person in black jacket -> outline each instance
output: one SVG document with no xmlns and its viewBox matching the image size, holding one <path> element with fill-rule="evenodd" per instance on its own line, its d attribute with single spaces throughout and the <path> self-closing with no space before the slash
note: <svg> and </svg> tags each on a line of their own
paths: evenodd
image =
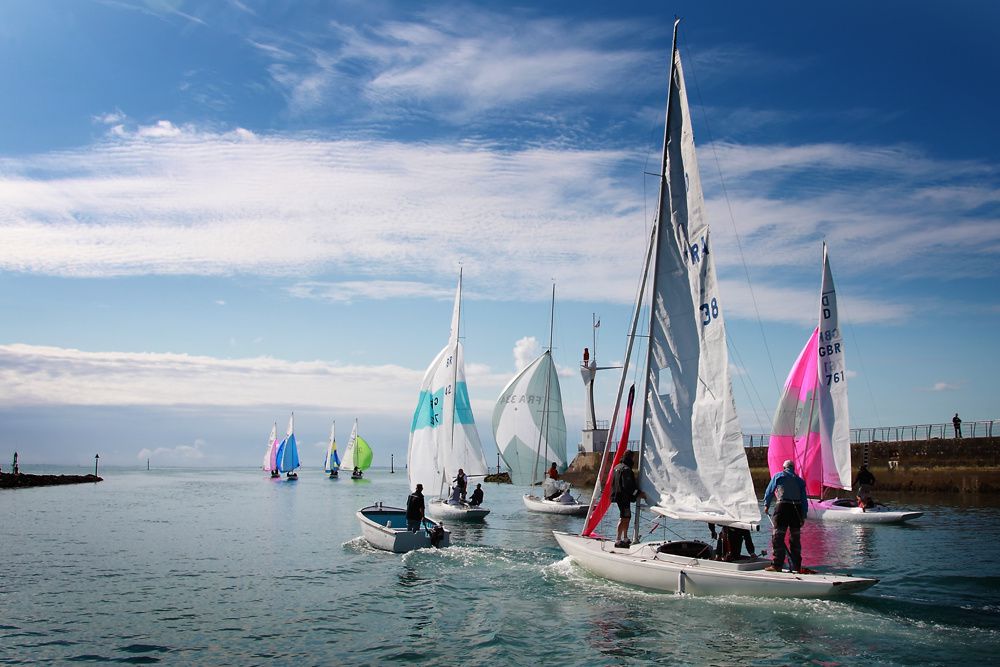
<svg viewBox="0 0 1000 667">
<path fill-rule="evenodd" d="M 422 492 L 423 488 L 422 484 L 417 483 L 415 491 L 408 496 L 407 500 L 406 511 L 407 527 L 410 532 L 417 532 L 420 528 L 421 523 L 424 519 L 425 506 L 424 499 Z"/>
<path fill-rule="evenodd" d="M 641 497 L 646 495 L 638 489 L 634 473 L 632 469 L 634 459 L 632 451 L 626 451 L 621 462 L 613 468 L 612 479 L 611 500 L 617 504 L 620 512 L 620 518 L 617 529 L 615 546 L 619 548 L 627 548 L 632 544 L 628 538 L 629 522 L 631 518 L 631 504 Z"/>
<path fill-rule="evenodd" d="M 873 490 L 876 483 L 875 477 L 868 469 L 866 465 L 861 465 L 855 481 L 855 486 L 858 505 L 864 511 L 874 506 Z"/>
</svg>

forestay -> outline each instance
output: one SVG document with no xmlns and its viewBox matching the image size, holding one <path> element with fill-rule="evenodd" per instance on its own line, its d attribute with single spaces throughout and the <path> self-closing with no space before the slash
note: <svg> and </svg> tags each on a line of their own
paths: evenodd
<svg viewBox="0 0 1000 667">
<path fill-rule="evenodd" d="M 666 135 L 665 174 L 656 242 L 648 366 L 646 381 L 640 484 L 655 512 L 672 517 L 751 527 L 761 520 L 745 454 L 730 381 L 723 310 L 718 293 L 713 250 L 706 220 L 690 117 L 679 53 L 675 51 Z"/>
<path fill-rule="evenodd" d="M 526 485 L 540 481 L 549 465 L 554 461 L 560 473 L 566 469 L 566 426 L 557 372 L 551 354 L 551 350 L 547 350 L 512 379 L 501 393 L 493 413 L 493 430 L 502 459 L 510 470 L 512 483 Z"/>
</svg>

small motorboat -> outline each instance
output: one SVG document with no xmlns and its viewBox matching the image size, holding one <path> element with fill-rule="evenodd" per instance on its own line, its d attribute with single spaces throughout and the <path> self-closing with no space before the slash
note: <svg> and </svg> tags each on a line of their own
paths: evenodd
<svg viewBox="0 0 1000 667">
<path fill-rule="evenodd" d="M 405 553 L 416 549 L 433 547 L 438 548 L 450 546 L 450 533 L 441 523 L 425 519 L 417 532 L 407 530 L 406 509 L 384 506 L 380 503 L 357 510 L 356 515 L 361 526 L 363 536 L 369 544 L 375 548 L 396 553 Z"/>
</svg>

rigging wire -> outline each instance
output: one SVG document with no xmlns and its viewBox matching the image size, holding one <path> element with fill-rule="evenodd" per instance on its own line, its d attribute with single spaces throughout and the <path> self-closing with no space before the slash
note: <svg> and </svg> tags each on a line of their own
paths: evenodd
<svg viewBox="0 0 1000 667">
<path fill-rule="evenodd" d="M 726 204 L 751 297 L 752 303 L 771 371 L 775 387 L 780 396 L 781 391 L 764 328 L 751 278 L 750 271 L 743 248 L 741 237 L 738 231 L 731 201 L 728 195 L 728 191 L 709 122 L 701 95 L 695 71 L 692 67 L 690 71 L 706 131 L 718 173 L 721 187 Z M 684 48 L 686 60 L 690 63 L 693 61 L 686 47 L 678 47 Z"/>
</svg>

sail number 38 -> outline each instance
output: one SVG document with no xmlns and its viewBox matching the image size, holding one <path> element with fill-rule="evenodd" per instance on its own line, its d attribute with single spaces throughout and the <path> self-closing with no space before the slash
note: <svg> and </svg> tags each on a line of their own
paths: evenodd
<svg viewBox="0 0 1000 667">
<path fill-rule="evenodd" d="M 702 318 L 701 322 L 703 326 L 707 326 L 713 320 L 718 318 L 719 314 L 719 309 L 717 299 L 713 298 L 710 302 L 701 304 L 700 309 Z"/>
</svg>

